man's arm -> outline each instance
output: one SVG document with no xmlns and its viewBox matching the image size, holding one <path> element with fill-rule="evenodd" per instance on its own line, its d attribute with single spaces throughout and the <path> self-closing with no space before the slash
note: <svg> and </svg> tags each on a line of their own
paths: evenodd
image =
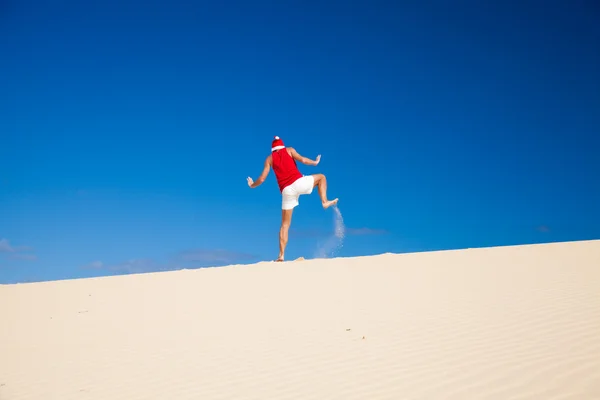
<svg viewBox="0 0 600 400">
<path fill-rule="evenodd" d="M 316 160 L 312 160 L 306 157 L 302 156 L 293 148 L 289 147 L 289 149 L 293 158 L 298 161 L 306 165 L 308 165 L 315 166 L 319 164 L 320 160 L 320 155 L 317 156 Z"/>
<path fill-rule="evenodd" d="M 271 156 L 268 156 L 266 160 L 265 161 L 263 170 L 261 174 L 258 179 L 254 181 L 249 177 L 247 178 L 248 184 L 250 188 L 255 188 L 259 186 L 264 182 L 268 175 L 270 171 L 271 163 Z"/>
</svg>

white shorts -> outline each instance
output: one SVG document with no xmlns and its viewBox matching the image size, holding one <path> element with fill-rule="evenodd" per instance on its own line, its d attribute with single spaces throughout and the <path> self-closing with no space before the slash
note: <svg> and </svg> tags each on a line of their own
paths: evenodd
<svg viewBox="0 0 600 400">
<path fill-rule="evenodd" d="M 282 210 L 292 209 L 299 204 L 299 196 L 303 194 L 311 194 L 314 186 L 314 177 L 311 175 L 307 175 L 298 179 L 293 183 L 283 189 L 282 194 Z"/>
</svg>

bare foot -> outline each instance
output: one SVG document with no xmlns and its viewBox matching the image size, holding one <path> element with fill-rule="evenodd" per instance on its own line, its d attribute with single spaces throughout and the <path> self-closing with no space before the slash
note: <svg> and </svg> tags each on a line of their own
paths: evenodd
<svg viewBox="0 0 600 400">
<path fill-rule="evenodd" d="M 283 262 L 284 260 L 284 256 L 281 256 L 281 255 L 274 261 L 277 262 Z"/>
<path fill-rule="evenodd" d="M 328 201 L 323 203 L 323 208 L 326 209 L 333 205 L 336 205 L 338 201 L 338 198 L 335 199 L 330 201 Z"/>
</svg>

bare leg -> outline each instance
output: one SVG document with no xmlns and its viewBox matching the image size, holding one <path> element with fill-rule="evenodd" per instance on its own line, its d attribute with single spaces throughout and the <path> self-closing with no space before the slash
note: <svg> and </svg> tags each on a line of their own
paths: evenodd
<svg viewBox="0 0 600 400">
<path fill-rule="evenodd" d="M 333 205 L 337 204 L 338 198 L 331 201 L 327 199 L 327 180 L 325 174 L 314 174 L 314 186 L 318 186 L 318 190 L 320 198 L 322 202 L 323 208 L 326 209 Z"/>
<path fill-rule="evenodd" d="M 288 233 L 291 222 L 292 217 L 293 209 L 287 210 L 282 210 L 282 220 L 279 237 L 280 249 L 279 258 L 275 261 L 284 261 L 284 255 L 285 249 L 287 245 L 288 239 Z"/>
</svg>

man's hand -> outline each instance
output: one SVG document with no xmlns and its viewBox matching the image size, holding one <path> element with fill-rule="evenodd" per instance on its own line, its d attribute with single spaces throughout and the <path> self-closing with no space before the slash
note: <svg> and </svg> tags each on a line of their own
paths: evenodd
<svg viewBox="0 0 600 400">
<path fill-rule="evenodd" d="M 260 176 L 258 177 L 256 182 L 255 183 L 251 177 L 247 177 L 248 186 L 251 188 L 255 188 L 259 186 L 264 182 L 268 175 L 271 167 L 271 157 L 270 155 L 265 159 L 263 170 Z"/>
<path fill-rule="evenodd" d="M 288 148 L 291 152 L 291 154 L 294 159 L 306 165 L 314 166 L 318 165 L 320 161 L 321 155 L 317 156 L 316 160 L 312 160 L 299 154 L 294 148 L 290 147 Z"/>
</svg>

